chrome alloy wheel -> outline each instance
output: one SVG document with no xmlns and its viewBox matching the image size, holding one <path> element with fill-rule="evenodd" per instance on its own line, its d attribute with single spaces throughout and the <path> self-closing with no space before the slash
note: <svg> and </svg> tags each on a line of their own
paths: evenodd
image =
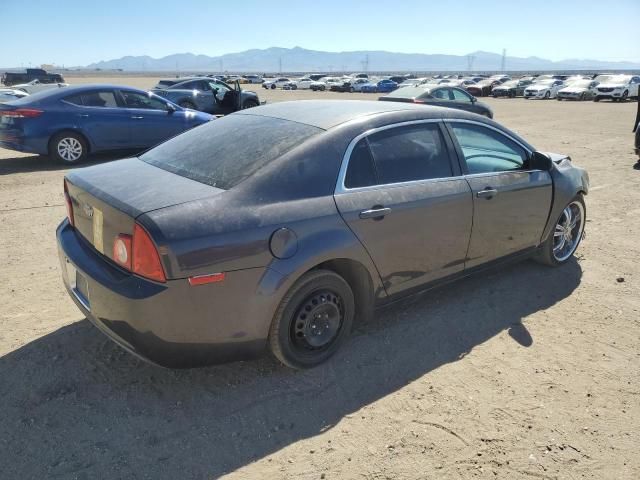
<svg viewBox="0 0 640 480">
<path fill-rule="evenodd" d="M 60 140 L 56 146 L 57 152 L 62 159 L 68 162 L 74 162 L 81 158 L 83 154 L 83 147 L 79 140 L 75 138 L 71 137 L 65 137 Z"/>
<path fill-rule="evenodd" d="M 555 227 L 553 235 L 553 255 L 556 261 L 562 262 L 568 259 L 575 251 L 583 235 L 585 218 L 584 211 L 584 206 L 579 201 L 572 201 L 563 211 Z"/>
</svg>

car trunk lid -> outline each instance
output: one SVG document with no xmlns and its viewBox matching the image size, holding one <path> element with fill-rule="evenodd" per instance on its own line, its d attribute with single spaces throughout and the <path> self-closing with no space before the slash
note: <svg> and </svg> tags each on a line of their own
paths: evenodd
<svg viewBox="0 0 640 480">
<path fill-rule="evenodd" d="M 220 194 L 223 190 L 180 176 L 133 158 L 73 171 L 66 176 L 67 187 L 73 210 L 74 225 L 78 233 L 88 241 L 96 250 L 113 260 L 113 244 L 117 235 L 123 234 L 132 235 L 136 218 L 144 213 L 179 204 Z"/>
</svg>

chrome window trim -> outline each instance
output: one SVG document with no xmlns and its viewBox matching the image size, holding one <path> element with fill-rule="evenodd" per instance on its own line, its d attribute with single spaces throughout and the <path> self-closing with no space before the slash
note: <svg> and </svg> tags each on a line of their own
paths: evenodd
<svg viewBox="0 0 640 480">
<path fill-rule="evenodd" d="M 490 129 L 499 133 L 506 137 L 523 148 L 528 155 L 530 155 L 534 152 L 531 150 L 521 142 L 515 138 L 501 130 L 491 125 L 476 121 L 472 120 L 464 119 L 446 119 L 444 123 L 464 123 L 477 125 L 486 128 Z M 493 172 L 496 173 L 501 173 L 499 172 Z"/>
<path fill-rule="evenodd" d="M 487 172 L 472 174 L 465 174 L 458 176 L 443 177 L 439 178 L 415 180 L 404 182 L 399 182 L 388 184 L 379 184 L 362 187 L 347 188 L 344 184 L 346 173 L 351 155 L 357 143 L 362 139 L 375 133 L 393 128 L 412 125 L 430 123 L 464 123 L 476 125 L 493 130 L 509 139 L 521 147 L 529 156 L 534 152 L 516 139 L 497 128 L 481 122 L 465 119 L 439 119 L 427 119 L 402 122 L 371 129 L 364 132 L 352 139 L 347 148 L 343 157 L 334 193 L 336 195 L 354 192 L 369 191 L 385 188 L 392 188 L 429 183 L 448 181 L 499 175 L 505 173 L 529 173 L 540 172 L 543 170 L 508 170 L 497 172 Z"/>
<path fill-rule="evenodd" d="M 437 124 L 442 122 L 441 118 L 435 119 L 428 119 L 407 121 L 383 126 L 370 129 L 360 134 L 351 140 L 343 156 L 335 189 L 334 195 L 361 191 L 374 190 L 382 188 L 390 188 L 435 181 L 444 181 L 461 178 L 454 176 L 430 179 L 415 180 L 404 182 L 399 182 L 388 184 L 379 184 L 362 187 L 347 188 L 344 183 L 351 154 L 359 141 L 366 137 L 376 133 L 394 128 L 415 125 L 433 123 Z"/>
</svg>

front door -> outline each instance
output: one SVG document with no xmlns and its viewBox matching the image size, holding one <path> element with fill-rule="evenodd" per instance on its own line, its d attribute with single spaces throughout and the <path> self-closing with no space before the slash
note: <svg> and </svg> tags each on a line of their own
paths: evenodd
<svg viewBox="0 0 640 480">
<path fill-rule="evenodd" d="M 462 159 L 467 181 L 473 193 L 474 210 L 473 227 L 466 266 L 470 268 L 501 257 L 535 247 L 539 244 L 550 210 L 552 198 L 552 180 L 548 171 L 528 170 L 527 162 L 531 153 L 525 147 L 496 129 L 476 123 L 450 122 L 451 132 L 456 142 L 459 155 Z"/>
<path fill-rule="evenodd" d="M 145 148 L 151 147 L 183 131 L 185 121 L 183 116 L 169 110 L 166 103 L 158 98 L 146 93 L 127 90 L 121 90 L 124 108 L 127 113 L 132 136 L 132 147 Z"/>
<path fill-rule="evenodd" d="M 440 122 L 422 122 L 409 125 L 384 127 L 359 139 L 351 151 L 347 167 L 343 167 L 336 191 L 335 200 L 341 215 L 369 253 L 378 269 L 387 292 L 393 294 L 463 270 L 472 222 L 472 198 L 469 186 L 461 176 L 457 166 L 452 162 Z"/>
<path fill-rule="evenodd" d="M 114 90 L 96 89 L 72 95 L 63 99 L 66 103 L 73 105 L 72 112 L 74 116 L 74 121 L 90 140 L 95 150 L 103 150 L 127 148 L 130 143 L 131 134 L 128 124 L 128 116 L 119 105 Z"/>
</svg>

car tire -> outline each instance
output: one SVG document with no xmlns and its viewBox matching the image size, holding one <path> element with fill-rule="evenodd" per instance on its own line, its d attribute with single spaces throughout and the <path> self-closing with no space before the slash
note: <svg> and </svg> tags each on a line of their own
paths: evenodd
<svg viewBox="0 0 640 480">
<path fill-rule="evenodd" d="M 545 242 L 541 245 L 540 249 L 535 258 L 539 262 L 551 266 L 558 266 L 568 262 L 575 252 L 579 245 L 583 236 L 586 219 L 586 207 L 582 193 L 578 194 L 569 202 L 555 222 L 553 228 Z M 566 244 L 567 238 L 563 236 L 566 230 L 567 211 L 569 208 L 572 212 L 572 221 L 576 222 L 573 228 L 571 228 L 571 244 Z M 576 217 L 576 212 L 580 212 L 579 220 Z M 556 242 L 556 238 L 564 237 Z"/>
<path fill-rule="evenodd" d="M 621 97 L 620 101 L 626 101 L 628 97 L 628 93 L 629 93 L 626 89 L 623 93 L 622 97 Z"/>
<path fill-rule="evenodd" d="M 195 110 L 197 109 L 195 104 L 192 102 L 188 100 L 184 100 L 180 102 L 179 101 L 178 105 L 183 108 Z"/>
<path fill-rule="evenodd" d="M 276 89 L 276 85 L 274 84 L 273 84 L 269 87 L 272 89 Z"/>
<path fill-rule="evenodd" d="M 586 99 L 586 95 L 585 92 L 582 92 L 579 97 L 580 102 L 581 101 L 583 101 Z"/>
<path fill-rule="evenodd" d="M 57 133 L 49 142 L 49 156 L 53 159 L 60 163 L 67 165 L 77 164 L 83 161 L 88 156 L 88 143 L 84 137 L 78 133 L 70 131 Z"/>
<path fill-rule="evenodd" d="M 594 102 L 598 102 L 600 101 L 600 97 L 597 96 L 596 95 L 593 99 Z"/>
<path fill-rule="evenodd" d="M 295 283 L 283 298 L 274 316 L 269 333 L 269 345 L 274 356 L 285 365 L 297 369 L 304 369 L 316 366 L 330 358 L 349 335 L 355 314 L 355 299 L 351 288 L 345 280 L 333 271 L 321 269 L 307 272 Z"/>
<path fill-rule="evenodd" d="M 548 99 L 547 100 L 551 97 L 550 91 L 546 91 L 548 92 L 545 92 L 544 99 Z"/>
<path fill-rule="evenodd" d="M 257 101 L 252 99 L 247 99 L 242 105 L 242 109 L 254 108 L 255 107 L 259 106 L 258 102 Z"/>
</svg>

